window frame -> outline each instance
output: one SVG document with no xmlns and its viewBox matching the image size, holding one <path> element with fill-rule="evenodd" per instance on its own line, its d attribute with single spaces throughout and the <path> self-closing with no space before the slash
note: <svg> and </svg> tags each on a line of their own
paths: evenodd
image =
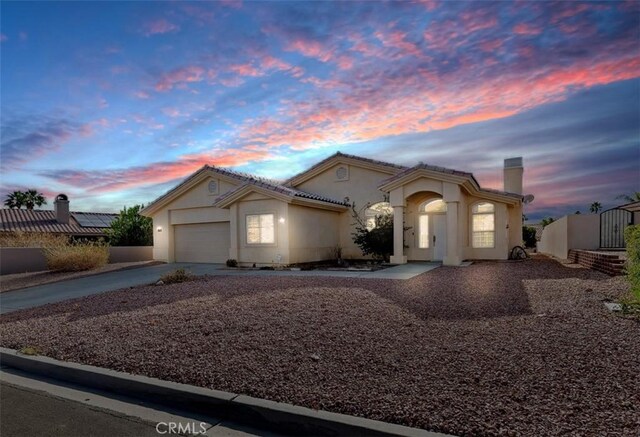
<svg viewBox="0 0 640 437">
<path fill-rule="evenodd" d="M 473 249 L 492 249 L 496 247 L 496 207 L 495 203 L 486 201 L 480 201 L 475 203 L 471 207 L 471 245 Z M 493 230 L 475 230 L 475 217 L 481 217 L 479 216 L 492 217 Z M 475 235 L 493 234 L 492 245 L 476 245 Z M 478 212 L 478 206 L 487 204 L 492 206 L 492 212 Z"/>
<path fill-rule="evenodd" d="M 247 246 L 275 246 L 277 242 L 277 229 L 275 217 L 277 215 L 273 212 L 265 212 L 263 213 L 253 213 L 245 214 L 245 242 Z M 273 237 L 273 242 L 261 242 L 262 238 L 262 234 L 263 230 L 261 216 L 271 216 L 272 221 Z M 259 225 L 258 230 L 259 238 L 260 242 L 249 242 L 249 217 L 258 217 Z"/>
</svg>

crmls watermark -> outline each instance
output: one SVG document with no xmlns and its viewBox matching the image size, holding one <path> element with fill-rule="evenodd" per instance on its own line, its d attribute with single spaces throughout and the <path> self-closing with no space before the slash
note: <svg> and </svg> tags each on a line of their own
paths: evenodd
<svg viewBox="0 0 640 437">
<path fill-rule="evenodd" d="M 159 422 L 156 426 L 156 432 L 163 435 L 166 434 L 183 434 L 192 435 L 205 434 L 207 430 L 206 423 L 204 422 L 188 422 L 184 423 L 176 422 Z"/>
</svg>

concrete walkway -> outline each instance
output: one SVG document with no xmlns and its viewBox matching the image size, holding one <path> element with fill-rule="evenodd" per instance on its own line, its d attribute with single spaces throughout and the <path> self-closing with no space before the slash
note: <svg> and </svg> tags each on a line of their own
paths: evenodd
<svg viewBox="0 0 640 437">
<path fill-rule="evenodd" d="M 240 275 L 269 276 L 333 277 L 352 278 L 389 279 L 405 280 L 439 267 L 440 263 L 426 263 L 410 263 L 396 266 L 373 272 L 367 271 L 330 271 L 324 270 L 302 271 L 288 271 L 227 269 L 221 264 L 178 263 L 157 265 L 129 270 L 109 272 L 95 275 L 6 292 L 0 294 L 0 314 L 86 296 L 114 290 L 157 282 L 162 275 L 180 268 L 184 269 L 195 275 L 223 275 L 236 276 Z"/>
</svg>

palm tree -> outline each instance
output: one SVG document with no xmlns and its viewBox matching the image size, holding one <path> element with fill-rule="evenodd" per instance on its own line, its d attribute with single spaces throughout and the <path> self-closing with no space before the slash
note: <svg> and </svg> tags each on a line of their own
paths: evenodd
<svg viewBox="0 0 640 437">
<path fill-rule="evenodd" d="M 616 199 L 621 199 L 629 203 L 633 202 L 640 201 L 640 192 L 634 192 L 632 195 L 624 194 L 617 196 Z"/>
<path fill-rule="evenodd" d="M 602 210 L 602 206 L 600 202 L 593 202 L 590 207 L 590 212 L 591 212 L 595 214 Z"/>
<path fill-rule="evenodd" d="M 14 191 L 13 193 L 8 194 L 6 200 L 4 201 L 4 205 L 12 209 L 20 209 L 25 203 L 25 196 L 23 192 L 18 191 Z"/>
<path fill-rule="evenodd" d="M 46 198 L 40 193 L 33 189 L 30 189 L 24 192 L 20 191 L 15 191 L 8 195 L 4 203 L 6 207 L 19 209 L 24 206 L 29 210 L 33 210 L 35 206 L 39 207 L 43 205 L 47 204 Z"/>
</svg>

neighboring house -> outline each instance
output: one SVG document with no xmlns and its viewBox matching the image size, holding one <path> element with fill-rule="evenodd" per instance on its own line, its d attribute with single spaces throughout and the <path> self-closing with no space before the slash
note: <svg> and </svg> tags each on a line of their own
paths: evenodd
<svg viewBox="0 0 640 437">
<path fill-rule="evenodd" d="M 80 212 L 69 212 L 69 201 L 66 195 L 60 193 L 54 202 L 54 210 L 0 209 L 0 232 L 22 232 L 29 233 L 38 232 L 58 234 L 80 237 L 96 237 L 105 236 L 104 231 L 119 214 Z"/>
<path fill-rule="evenodd" d="M 170 262 L 222 262 L 232 258 L 243 264 L 285 264 L 332 259 L 334 247 L 340 245 L 344 258 L 362 258 L 361 250 L 352 242 L 355 227 L 351 206 L 358 210 L 369 205 L 365 215 L 369 218 L 377 212 L 392 209 L 394 220 L 394 253 L 390 262 L 399 264 L 414 260 L 441 260 L 448 265 L 458 265 L 463 259 L 507 259 L 511 248 L 522 243 L 522 158 L 505 160 L 504 179 L 505 191 L 482 189 L 471 173 L 422 164 L 409 167 L 341 153 L 337 153 L 282 183 L 211 166 L 205 166 L 142 210 L 142 214 L 154 219 L 154 259 Z"/>
</svg>

